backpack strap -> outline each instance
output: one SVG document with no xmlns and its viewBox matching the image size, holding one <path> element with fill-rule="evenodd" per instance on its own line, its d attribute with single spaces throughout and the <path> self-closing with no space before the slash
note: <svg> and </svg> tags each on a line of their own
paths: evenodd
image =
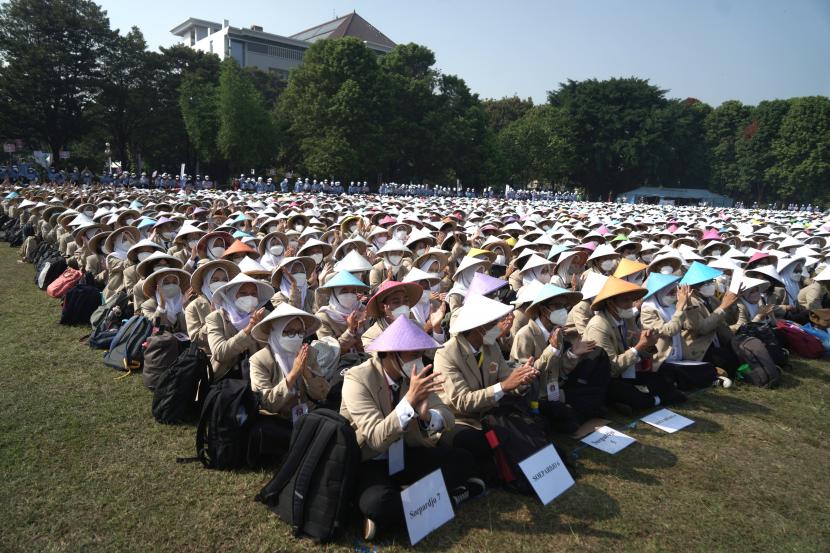
<svg viewBox="0 0 830 553">
<path fill-rule="evenodd" d="M 320 430 L 314 434 L 314 441 L 311 448 L 305 457 L 294 484 L 294 489 L 292 495 L 293 504 L 292 509 L 292 526 L 295 535 L 298 535 L 303 526 L 304 518 L 304 510 L 303 506 L 305 497 L 323 452 L 327 447 L 336 429 L 334 425 L 330 424 L 324 424 Z"/>
<path fill-rule="evenodd" d="M 317 428 L 321 422 L 317 417 L 309 415 L 300 419 L 294 429 L 289 449 L 289 454 L 280 470 L 258 495 L 256 499 L 268 505 L 273 505 L 282 490 L 288 483 L 298 469 L 312 441 L 317 433 Z"/>
<path fill-rule="evenodd" d="M 206 434 L 209 416 L 213 408 L 217 395 L 215 393 L 213 396 L 209 395 L 208 396 L 203 407 L 196 433 L 196 458 L 207 468 L 212 468 L 213 460 L 208 458 L 205 445 Z"/>
</svg>

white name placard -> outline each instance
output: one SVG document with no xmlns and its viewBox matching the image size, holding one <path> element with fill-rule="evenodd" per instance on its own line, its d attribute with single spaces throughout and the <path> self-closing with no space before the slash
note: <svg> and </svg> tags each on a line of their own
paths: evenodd
<svg viewBox="0 0 830 553">
<path fill-rule="evenodd" d="M 575 483 L 553 445 L 548 445 L 518 464 L 524 473 L 542 503 L 546 505 L 569 488 Z"/>
<path fill-rule="evenodd" d="M 593 447 L 611 454 L 615 454 L 636 441 L 635 439 L 616 430 L 607 426 L 602 426 L 592 433 L 582 439 L 581 441 Z"/>
<path fill-rule="evenodd" d="M 641 418 L 643 422 L 669 433 L 673 433 L 686 427 L 694 423 L 694 421 L 667 409 L 662 409 Z"/>
<path fill-rule="evenodd" d="M 447 491 L 441 470 L 439 469 L 419 480 L 401 492 L 405 520 L 411 543 L 413 545 L 454 517 L 450 496 Z"/>
</svg>

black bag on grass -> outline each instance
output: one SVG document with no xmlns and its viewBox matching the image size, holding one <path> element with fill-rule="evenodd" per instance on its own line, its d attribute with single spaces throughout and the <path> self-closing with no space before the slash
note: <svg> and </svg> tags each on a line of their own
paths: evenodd
<svg viewBox="0 0 830 553">
<path fill-rule="evenodd" d="M 86 278 L 77 285 L 71 288 L 66 294 L 63 300 L 63 306 L 60 320 L 60 324 L 74 325 L 75 324 L 86 324 L 93 312 L 101 305 L 102 299 L 100 290 L 97 287 L 86 284 Z"/>
<path fill-rule="evenodd" d="M 150 335 L 153 327 L 150 320 L 140 315 L 136 315 L 131 318 L 120 327 L 118 332 L 112 340 L 110 348 L 104 355 L 104 364 L 118 370 L 130 372 L 141 368 L 143 359 L 143 344 Z"/>
<path fill-rule="evenodd" d="M 768 347 L 757 338 L 753 337 L 744 337 L 733 341 L 733 346 L 739 358 L 750 365 L 751 370 L 743 375 L 743 381 L 760 387 L 775 387 L 779 384 L 782 372 L 770 354 Z"/>
<path fill-rule="evenodd" d="M 44 290 L 55 280 L 67 269 L 67 263 L 65 259 L 58 254 L 43 261 L 38 265 L 40 268 L 37 272 L 37 287 Z"/>
<path fill-rule="evenodd" d="M 224 378 L 211 386 L 203 405 L 196 436 L 196 446 L 197 456 L 204 466 L 211 469 L 234 469 L 243 467 L 246 459 L 249 430 L 258 413 L 258 398 L 251 389 L 250 381 Z"/>
<path fill-rule="evenodd" d="M 160 329 L 158 332 L 148 337 L 145 342 L 145 346 L 142 371 L 142 379 L 145 386 L 151 390 L 155 388 L 158 377 L 166 371 L 177 359 L 183 348 L 182 342 L 171 332 L 165 329 Z"/>
<path fill-rule="evenodd" d="M 159 423 L 168 424 L 186 424 L 198 420 L 204 398 L 209 386 L 208 359 L 205 353 L 193 342 L 180 354 L 172 365 L 156 379 L 152 405 L 153 416 Z"/>
<path fill-rule="evenodd" d="M 306 535 L 320 543 L 332 540 L 344 524 L 354 492 L 361 455 L 354 431 L 346 419 L 337 413 L 327 409 L 317 409 L 297 420 L 294 426 L 288 456 L 282 467 L 256 497 L 290 525 L 295 536 Z"/>
</svg>

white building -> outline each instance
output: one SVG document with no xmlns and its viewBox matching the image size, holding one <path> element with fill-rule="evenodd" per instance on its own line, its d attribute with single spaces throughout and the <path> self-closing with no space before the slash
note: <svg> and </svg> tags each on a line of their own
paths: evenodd
<svg viewBox="0 0 830 553">
<path fill-rule="evenodd" d="M 253 25 L 249 28 L 231 27 L 227 19 L 221 24 L 201 19 L 191 18 L 171 29 L 171 33 L 182 38 L 183 43 L 197 50 L 217 54 L 221 60 L 228 56 L 233 57 L 241 67 L 256 67 L 263 70 L 274 71 L 286 79 L 289 70 L 301 64 L 305 50 L 314 42 L 321 39 L 351 36 L 361 39 L 368 47 L 377 52 L 384 53 L 395 47 L 395 43 L 353 11 L 349 14 L 324 23 L 290 36 L 284 36 L 266 32 L 259 26 Z"/>
</svg>

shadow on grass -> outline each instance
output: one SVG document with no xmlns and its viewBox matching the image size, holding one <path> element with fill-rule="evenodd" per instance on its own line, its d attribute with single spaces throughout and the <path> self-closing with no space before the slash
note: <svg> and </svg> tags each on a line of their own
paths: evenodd
<svg viewBox="0 0 830 553">
<path fill-rule="evenodd" d="M 580 453 L 583 458 L 588 459 L 597 466 L 593 467 L 580 467 L 582 474 L 605 475 L 656 487 L 662 483 L 659 478 L 645 471 L 657 469 L 664 469 L 674 467 L 677 463 L 678 457 L 670 451 L 656 446 L 638 442 L 614 455 L 591 449 L 582 450 Z"/>
<path fill-rule="evenodd" d="M 770 413 L 772 411 L 766 406 L 739 398 L 732 395 L 720 394 L 701 394 L 694 403 L 693 407 L 705 412 L 717 413 L 733 415 L 746 414 Z"/>
<path fill-rule="evenodd" d="M 785 376 L 784 380 L 792 380 L 792 377 L 799 378 L 808 378 L 822 381 L 824 383 L 830 384 L 830 374 L 813 364 L 809 362 L 801 360 L 794 360 L 791 365 L 791 368 L 785 372 Z"/>
</svg>

